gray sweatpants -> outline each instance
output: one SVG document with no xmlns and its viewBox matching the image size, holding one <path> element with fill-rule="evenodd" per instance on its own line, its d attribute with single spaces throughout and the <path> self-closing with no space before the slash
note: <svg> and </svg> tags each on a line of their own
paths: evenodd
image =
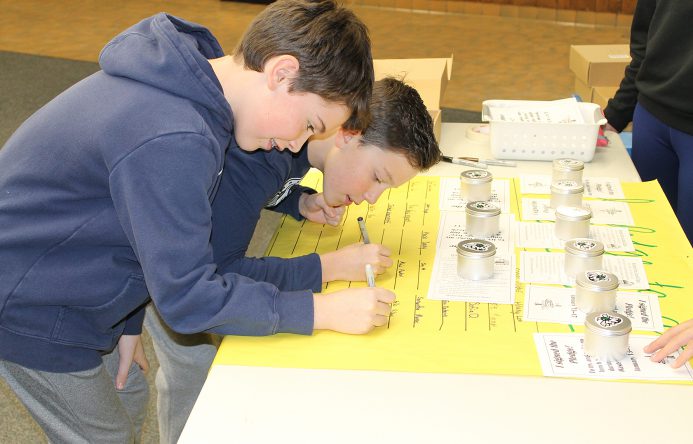
<svg viewBox="0 0 693 444">
<path fill-rule="evenodd" d="M 205 381 L 221 340 L 221 336 L 203 333 L 185 335 L 174 332 L 164 323 L 154 305 L 150 303 L 146 308 L 145 327 L 152 338 L 159 365 L 155 380 L 158 395 L 157 406 L 160 439 L 160 443 L 176 443 Z"/>
<path fill-rule="evenodd" d="M 117 346 L 113 352 L 103 357 L 103 364 L 93 369 L 70 373 L 54 373 L 34 370 L 6 361 L 0 360 L 0 373 L 46 434 L 50 443 L 129 443 L 138 442 L 149 394 L 147 382 L 142 372 L 136 364 L 131 367 L 124 390 L 116 390 L 114 381 L 118 366 Z"/>
<path fill-rule="evenodd" d="M 102 365 L 87 371 L 68 373 L 54 373 L 32 370 L 10 362 L 0 360 L 0 374 L 42 428 L 51 443 L 128 443 L 139 442 L 141 429 L 145 416 L 149 393 L 147 382 L 139 366 L 133 362 L 123 391 L 115 389 L 115 381 L 119 358 L 117 346 L 113 352 L 104 356 Z M 160 443 L 176 443 L 180 435 L 204 382 L 220 342 L 220 336 L 206 334 L 180 335 L 166 326 L 153 305 L 149 303 L 145 318 L 145 326 L 152 338 L 159 365 L 155 381 L 158 393 L 157 405 L 160 439 Z"/>
</svg>

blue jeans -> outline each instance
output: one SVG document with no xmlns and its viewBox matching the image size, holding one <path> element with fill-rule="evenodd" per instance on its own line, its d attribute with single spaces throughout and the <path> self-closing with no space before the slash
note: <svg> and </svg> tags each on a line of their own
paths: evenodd
<svg viewBox="0 0 693 444">
<path fill-rule="evenodd" d="M 693 238 L 693 135 L 677 130 L 666 125 L 638 104 L 635 109 L 633 121 L 633 138 L 632 159 L 642 180 L 645 181 L 657 179 L 669 201 L 690 243 Z"/>
</svg>

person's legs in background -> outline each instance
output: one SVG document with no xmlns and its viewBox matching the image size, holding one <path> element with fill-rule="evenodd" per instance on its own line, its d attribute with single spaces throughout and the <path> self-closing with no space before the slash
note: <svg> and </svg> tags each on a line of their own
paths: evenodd
<svg viewBox="0 0 693 444">
<path fill-rule="evenodd" d="M 633 119 L 633 137 L 632 160 L 640 176 L 642 181 L 658 180 L 673 209 L 677 211 L 678 189 L 678 181 L 679 159 L 671 144 L 669 133 L 669 128 L 638 104 L 636 107 Z"/>
<path fill-rule="evenodd" d="M 154 306 L 151 302 L 147 307 L 144 325 L 152 339 L 159 365 L 155 381 L 158 394 L 157 404 L 160 438 L 160 443 L 176 443 L 205 381 L 221 340 L 220 336 L 203 333 L 187 335 L 176 333 L 167 326 Z"/>
<path fill-rule="evenodd" d="M 680 223 L 690 242 L 693 237 L 693 179 L 693 136 L 671 128 L 662 122 L 638 104 L 635 110 L 633 121 L 633 142 L 632 159 L 643 181 L 657 179 L 675 212 Z"/>
<path fill-rule="evenodd" d="M 676 214 L 688 238 L 690 244 L 693 244 L 693 135 L 673 129 L 671 129 L 671 140 L 679 159 L 678 182 L 678 197 Z"/>
</svg>

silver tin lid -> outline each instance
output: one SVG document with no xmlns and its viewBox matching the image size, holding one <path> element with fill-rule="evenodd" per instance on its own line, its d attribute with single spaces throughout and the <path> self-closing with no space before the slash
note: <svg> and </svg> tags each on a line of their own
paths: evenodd
<svg viewBox="0 0 693 444">
<path fill-rule="evenodd" d="M 487 171 L 483 170 L 466 170 L 460 174 L 460 180 L 466 183 L 471 184 L 481 184 L 491 182 L 493 177 L 491 173 Z"/>
<path fill-rule="evenodd" d="M 625 316 L 613 311 L 608 311 L 606 312 L 594 312 L 586 314 L 585 323 L 585 328 L 594 333 L 601 336 L 620 336 L 628 334 L 632 331 L 631 321 Z"/>
<path fill-rule="evenodd" d="M 585 238 L 577 238 L 569 240 L 565 244 L 565 252 L 580 257 L 596 257 L 604 254 L 604 245 L 601 241 Z"/>
<path fill-rule="evenodd" d="M 473 201 L 467 203 L 466 207 L 466 211 L 469 215 L 477 217 L 491 217 L 498 216 L 501 212 L 500 208 L 486 201 Z"/>
<path fill-rule="evenodd" d="M 610 291 L 618 288 L 619 284 L 617 276 L 607 271 L 601 270 L 589 270 L 576 275 L 576 285 L 589 290 L 597 292 Z"/>
<path fill-rule="evenodd" d="M 496 252 L 496 247 L 492 242 L 480 239 L 470 239 L 468 240 L 460 241 L 457 246 L 457 253 L 459 255 L 471 258 L 484 258 L 494 256 Z"/>
<path fill-rule="evenodd" d="M 584 162 L 576 159 L 562 158 L 558 159 L 553 159 L 553 169 L 560 171 L 579 171 L 584 169 Z"/>
<path fill-rule="evenodd" d="M 568 221 L 579 221 L 591 219 L 592 213 L 590 209 L 581 207 L 563 206 L 559 206 L 555 211 L 556 218 Z"/>
<path fill-rule="evenodd" d="M 575 181 L 569 180 L 560 180 L 552 183 L 551 186 L 551 192 L 561 194 L 576 194 L 584 192 L 584 186 Z"/>
</svg>

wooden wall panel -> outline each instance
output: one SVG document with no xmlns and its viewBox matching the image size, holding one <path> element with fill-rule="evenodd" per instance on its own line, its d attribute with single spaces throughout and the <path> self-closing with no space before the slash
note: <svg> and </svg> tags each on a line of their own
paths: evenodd
<svg viewBox="0 0 693 444">
<path fill-rule="evenodd" d="M 580 11 L 605 12 L 624 14 L 633 14 L 637 0 L 471 0 L 478 3 L 491 3 L 504 5 L 527 6 L 533 6 L 545 8 L 566 9 Z M 447 0 L 450 1 L 470 1 L 468 0 Z"/>
</svg>

